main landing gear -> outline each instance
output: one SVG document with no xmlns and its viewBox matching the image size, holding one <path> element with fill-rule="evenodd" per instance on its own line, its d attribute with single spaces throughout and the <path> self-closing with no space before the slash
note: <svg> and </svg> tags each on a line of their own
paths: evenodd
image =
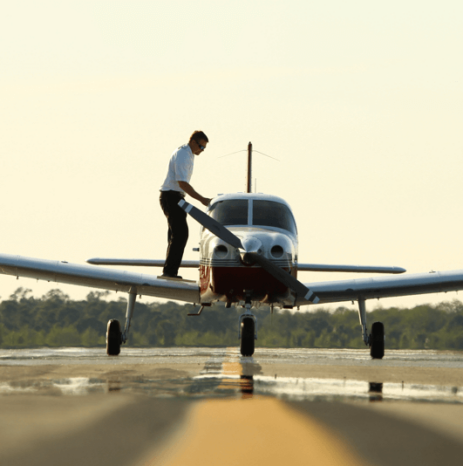
<svg viewBox="0 0 463 466">
<path fill-rule="evenodd" d="M 365 343 L 367 345 L 370 347 L 370 354 L 373 359 L 382 359 L 384 355 L 384 340 L 385 342 L 384 333 L 384 327 L 383 323 L 379 322 L 373 323 L 370 336 L 367 333 L 366 319 L 366 315 L 365 298 L 358 298 L 359 310 L 359 316 L 360 324 L 362 327 L 362 336 Z"/>
<path fill-rule="evenodd" d="M 136 287 L 131 287 L 129 291 L 128 304 L 127 302 L 126 321 L 123 333 L 121 330 L 120 321 L 113 319 L 109 320 L 107 325 L 106 342 L 106 351 L 109 356 L 119 356 L 121 344 L 126 342 L 127 340 L 136 299 L 137 291 Z"/>
<path fill-rule="evenodd" d="M 119 355 L 122 340 L 122 336 L 120 322 L 114 319 L 109 320 L 107 325 L 106 340 L 106 351 L 109 356 L 115 356 Z"/>
<path fill-rule="evenodd" d="M 246 300 L 245 307 L 245 311 L 239 318 L 239 327 L 240 349 L 241 355 L 247 357 L 252 356 L 254 352 L 255 348 L 255 340 L 257 339 L 256 326 L 256 317 L 250 312 L 251 306 L 251 302 Z"/>
</svg>

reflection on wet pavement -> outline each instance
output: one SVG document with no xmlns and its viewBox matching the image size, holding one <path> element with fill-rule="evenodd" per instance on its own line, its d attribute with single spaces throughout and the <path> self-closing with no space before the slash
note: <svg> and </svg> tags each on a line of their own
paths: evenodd
<svg viewBox="0 0 463 466">
<path fill-rule="evenodd" d="M 240 389 L 242 394 L 242 398 L 252 398 L 254 393 L 254 389 L 253 376 L 241 375 L 240 378 Z"/>
<path fill-rule="evenodd" d="M 159 370 L 148 377 L 142 374 L 130 375 L 130 371 L 110 371 L 100 377 L 88 378 L 84 377 L 50 378 L 41 377 L 16 381 L 7 381 L 0 383 L 0 395 L 19 394 L 83 396 L 98 393 L 111 393 L 120 392 L 132 394 L 140 394 L 157 397 L 186 397 L 191 398 L 238 397 L 245 399 L 265 395 L 290 400 L 344 400 L 387 401 L 425 401 L 455 403 L 463 403 L 463 387 L 419 384 L 371 382 L 349 379 L 305 377 L 283 377 L 264 375 L 260 364 L 252 358 L 244 358 L 223 350 L 210 355 L 199 374 L 194 377 L 181 377 L 182 372 L 167 368 Z"/>
<path fill-rule="evenodd" d="M 226 376 L 218 375 L 214 377 L 199 377 L 192 379 L 121 379 L 85 378 L 79 377 L 54 380 L 47 379 L 30 381 L 0 383 L 0 395 L 17 394 L 68 395 L 79 396 L 100 393 L 121 392 L 154 396 L 222 397 L 235 397 L 240 395 L 245 398 L 262 395 L 267 395 L 296 400 L 366 399 L 371 401 L 390 400 L 425 401 L 463 403 L 463 391 L 456 387 L 445 387 L 429 385 L 417 385 L 386 383 L 368 383 L 361 381 L 341 379 L 291 378 L 275 378 L 267 376 L 230 375 Z"/>
<path fill-rule="evenodd" d="M 372 402 L 378 401 L 382 401 L 383 399 L 382 393 L 383 391 L 383 383 L 373 382 L 369 382 L 369 400 Z"/>
<path fill-rule="evenodd" d="M 10 350 L 0 349 L 0 364 L 10 365 L 25 364 L 37 365 L 58 362 L 64 359 L 71 364 L 84 364 L 104 361 L 105 365 L 136 364 L 163 362 L 173 358 L 176 362 L 189 361 L 193 358 L 202 359 L 219 362 L 224 360 L 226 352 L 235 359 L 239 358 L 238 349 L 214 348 L 136 348 L 124 347 L 120 355 L 116 358 L 107 358 L 104 349 L 84 348 L 49 348 Z M 372 360 L 367 350 L 337 349 L 317 349 L 307 348 L 295 349 L 289 348 L 281 349 L 259 348 L 253 359 L 258 358 L 260 364 L 278 361 L 280 363 L 285 364 L 350 365 L 358 363 L 368 367 L 376 367 L 386 362 L 388 366 L 394 367 L 463 368 L 463 352 L 424 350 L 389 350 L 384 360 Z M 240 358 L 244 364 L 250 358 Z"/>
</svg>

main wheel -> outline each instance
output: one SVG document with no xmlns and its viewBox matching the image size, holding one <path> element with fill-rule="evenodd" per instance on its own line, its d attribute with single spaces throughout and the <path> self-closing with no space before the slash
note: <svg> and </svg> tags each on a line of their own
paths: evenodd
<svg viewBox="0 0 463 466">
<path fill-rule="evenodd" d="M 120 324 L 118 320 L 110 319 L 107 324 L 106 341 L 106 351 L 109 356 L 117 356 L 120 352 L 120 348 L 122 339 L 121 328 Z"/>
<path fill-rule="evenodd" d="M 255 334 L 255 326 L 254 319 L 250 317 L 244 317 L 241 323 L 241 340 L 240 351 L 243 356 L 252 356 L 254 352 Z"/>
<path fill-rule="evenodd" d="M 375 322 L 372 326 L 370 337 L 370 354 L 373 359 L 382 359 L 384 355 L 384 325 L 380 322 Z"/>
</svg>

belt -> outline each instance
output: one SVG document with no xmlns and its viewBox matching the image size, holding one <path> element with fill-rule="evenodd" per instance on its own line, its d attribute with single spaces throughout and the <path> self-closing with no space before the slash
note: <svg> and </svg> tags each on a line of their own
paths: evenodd
<svg viewBox="0 0 463 466">
<path fill-rule="evenodd" d="M 161 195 L 175 195 L 180 197 L 185 198 L 185 193 L 173 190 L 169 190 L 165 191 L 161 191 Z"/>
</svg>

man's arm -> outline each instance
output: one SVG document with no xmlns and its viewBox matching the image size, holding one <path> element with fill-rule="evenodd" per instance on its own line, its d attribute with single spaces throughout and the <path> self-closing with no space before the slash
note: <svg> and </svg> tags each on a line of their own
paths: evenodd
<svg viewBox="0 0 463 466">
<path fill-rule="evenodd" d="M 195 190 L 188 182 L 182 181 L 178 181 L 179 187 L 189 195 L 200 202 L 207 207 L 210 203 L 212 199 L 203 197 L 198 193 Z"/>
</svg>

